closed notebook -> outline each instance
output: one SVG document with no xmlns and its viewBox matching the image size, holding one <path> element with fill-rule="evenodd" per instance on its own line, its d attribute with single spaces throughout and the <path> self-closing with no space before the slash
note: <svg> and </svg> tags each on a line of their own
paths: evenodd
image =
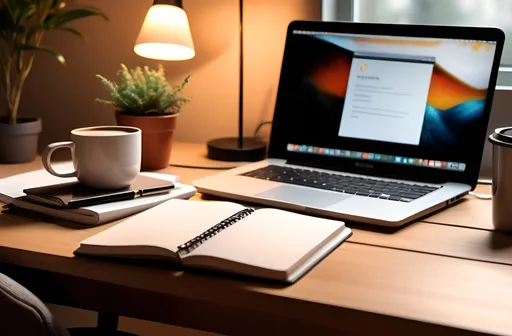
<svg viewBox="0 0 512 336">
<path fill-rule="evenodd" d="M 180 200 L 170 200 L 131 218 L 81 242 L 75 254 L 128 258 L 169 260 L 181 264 L 186 268 L 202 268 L 293 283 L 352 234 L 342 221 L 319 218 L 276 209 L 252 209 L 233 202 L 214 201 L 208 202 Z"/>
<path fill-rule="evenodd" d="M 52 206 L 76 208 L 98 204 L 127 200 L 156 194 L 167 193 L 175 187 L 173 183 L 169 181 L 157 178 L 142 175 L 138 175 L 129 187 L 115 190 L 104 190 L 88 187 L 76 181 L 58 184 L 29 188 L 23 190 L 29 200 L 34 202 Z"/>
</svg>

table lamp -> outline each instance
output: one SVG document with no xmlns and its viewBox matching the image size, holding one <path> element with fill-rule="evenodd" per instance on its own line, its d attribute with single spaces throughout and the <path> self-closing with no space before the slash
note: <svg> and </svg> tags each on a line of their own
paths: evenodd
<svg viewBox="0 0 512 336">
<path fill-rule="evenodd" d="M 154 0 L 153 4 L 148 11 L 135 44 L 134 52 L 143 57 L 153 59 L 173 61 L 190 59 L 195 56 L 195 52 L 187 15 L 183 8 L 182 0 Z"/>
<path fill-rule="evenodd" d="M 266 146 L 264 142 L 254 138 L 243 136 L 243 0 L 239 0 L 240 22 L 240 40 L 239 73 L 239 100 L 238 123 L 238 137 L 234 137 L 222 138 L 211 140 L 207 143 L 207 157 L 211 159 L 223 161 L 258 161 L 264 159 L 266 155 Z"/>
<path fill-rule="evenodd" d="M 183 8 L 182 0 L 154 0 L 152 7 L 149 9 L 136 42 L 134 49 L 135 53 L 143 57 L 162 60 L 186 60 L 195 56 L 194 47 L 187 16 Z M 256 161 L 264 159 L 266 155 L 266 147 L 265 143 L 256 139 L 243 136 L 243 0 L 239 0 L 240 20 L 240 48 L 239 81 L 238 137 L 214 139 L 207 143 L 208 158 L 223 161 Z"/>
</svg>

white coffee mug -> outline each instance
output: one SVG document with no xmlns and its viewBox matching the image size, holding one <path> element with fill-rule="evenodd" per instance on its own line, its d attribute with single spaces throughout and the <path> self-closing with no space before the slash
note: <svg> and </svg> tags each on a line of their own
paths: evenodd
<svg viewBox="0 0 512 336">
<path fill-rule="evenodd" d="M 141 168 L 141 130 L 135 127 L 115 126 L 98 126 L 75 129 L 71 131 L 71 141 L 52 143 L 45 148 L 42 154 L 42 162 L 46 170 L 53 175 L 60 177 L 76 177 L 83 184 L 94 188 L 105 189 L 119 189 L 128 187 L 139 173 Z M 53 168 L 51 162 L 52 153 L 59 148 L 70 148 L 74 167 L 74 172 L 64 173 L 56 172 Z"/>
</svg>

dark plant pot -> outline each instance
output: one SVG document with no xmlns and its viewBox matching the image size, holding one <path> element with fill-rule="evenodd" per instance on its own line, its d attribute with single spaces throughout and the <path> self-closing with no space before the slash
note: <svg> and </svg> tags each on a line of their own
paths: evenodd
<svg viewBox="0 0 512 336">
<path fill-rule="evenodd" d="M 177 118 L 178 114 L 158 116 L 138 116 L 122 114 L 120 111 L 116 111 L 116 120 L 118 125 L 123 126 L 129 126 L 136 127 L 142 130 L 142 159 L 141 170 L 156 170 L 168 167 L 171 155 L 173 134 L 176 127 Z"/>
<path fill-rule="evenodd" d="M 17 124 L 9 124 L 4 121 L 0 121 L 0 163 L 8 164 L 32 162 L 36 158 L 38 145 L 39 136 L 42 130 L 42 122 L 40 118 L 33 118 L 28 117 L 24 118 L 18 118 Z"/>
</svg>

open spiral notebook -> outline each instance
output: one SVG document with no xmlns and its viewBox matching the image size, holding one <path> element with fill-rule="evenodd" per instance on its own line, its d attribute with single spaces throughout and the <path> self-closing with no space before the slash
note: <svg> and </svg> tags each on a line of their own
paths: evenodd
<svg viewBox="0 0 512 336">
<path fill-rule="evenodd" d="M 111 257 L 168 260 L 192 268 L 202 268 L 231 273 L 263 278 L 290 283 L 294 282 L 352 234 L 342 221 L 319 218 L 276 209 L 252 209 L 233 202 L 216 201 L 206 202 L 173 199 L 135 216 L 81 242 L 75 254 Z"/>
</svg>

